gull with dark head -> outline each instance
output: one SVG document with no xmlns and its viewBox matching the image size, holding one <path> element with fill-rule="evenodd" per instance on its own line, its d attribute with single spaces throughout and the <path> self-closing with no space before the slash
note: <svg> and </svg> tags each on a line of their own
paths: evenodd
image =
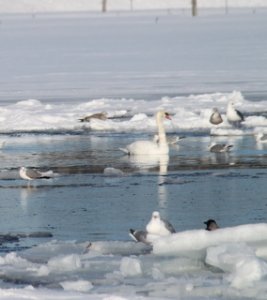
<svg viewBox="0 0 267 300">
<path fill-rule="evenodd" d="M 219 227 L 215 220 L 213 219 L 209 219 L 203 223 L 206 225 L 206 228 L 204 228 L 208 231 L 213 231 L 217 229 L 219 229 Z"/>
</svg>

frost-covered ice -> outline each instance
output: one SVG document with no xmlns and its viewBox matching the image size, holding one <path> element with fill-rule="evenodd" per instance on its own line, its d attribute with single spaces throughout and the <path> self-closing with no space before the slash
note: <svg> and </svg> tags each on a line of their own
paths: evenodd
<svg viewBox="0 0 267 300">
<path fill-rule="evenodd" d="M 1 276 L 6 279 L 0 290 L 1 298 L 6 299 L 19 299 L 19 295 L 29 298 L 34 297 L 41 299 L 92 299 L 145 299 L 149 298 L 174 299 L 178 296 L 184 299 L 195 299 L 199 297 L 210 297 L 218 300 L 218 295 L 224 299 L 247 297 L 247 294 L 254 299 L 264 299 L 267 290 L 266 283 L 267 265 L 266 260 L 267 252 L 262 250 L 267 248 L 266 232 L 267 224 L 253 224 L 221 229 L 214 232 L 200 231 L 187 231 L 174 234 L 170 237 L 161 238 L 155 242 L 153 252 L 148 252 L 147 246 L 141 243 L 112 241 L 85 243 L 65 242 L 53 241 L 39 245 L 31 249 L 16 253 L 12 252 L 4 255 L 0 258 Z M 20 282 L 20 289 L 7 287 L 14 281 Z M 161 255 L 152 253 L 158 250 L 161 244 Z M 41 287 L 33 287 L 41 284 Z M 182 252 L 178 249 L 182 247 Z"/>
<path fill-rule="evenodd" d="M 235 92 L 228 93 L 221 93 L 173 97 L 163 97 L 162 99 L 146 101 L 130 99 L 97 99 L 83 103 L 59 103 L 44 103 L 39 100 L 26 100 L 4 106 L 0 108 L 1 115 L 0 124 L 0 133 L 33 132 L 80 132 L 87 130 L 103 132 L 156 132 L 156 125 L 154 115 L 158 110 L 163 109 L 169 112 L 172 116 L 172 121 L 165 124 L 165 128 L 169 133 L 185 131 L 203 132 L 211 131 L 211 135 L 240 135 L 255 134 L 259 132 L 264 131 L 267 125 L 267 119 L 263 114 L 267 106 L 267 100 L 255 103 L 244 98 L 241 92 Z M 241 127 L 236 128 L 229 124 L 226 118 L 226 107 L 230 99 L 235 99 L 240 108 L 246 117 Z M 219 108 L 224 120 L 222 124 L 215 126 L 209 123 L 209 117 L 214 106 Z M 93 119 L 89 122 L 80 122 L 79 119 L 85 115 L 105 111 L 109 119 L 105 120 Z"/>
</svg>

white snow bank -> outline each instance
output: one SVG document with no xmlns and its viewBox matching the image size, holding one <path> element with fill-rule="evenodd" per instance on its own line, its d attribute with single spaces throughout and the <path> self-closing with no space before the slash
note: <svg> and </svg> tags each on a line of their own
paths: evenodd
<svg viewBox="0 0 267 300">
<path fill-rule="evenodd" d="M 184 130 L 191 130 L 196 131 L 211 130 L 211 134 L 216 135 L 243 135 L 256 133 L 267 127 L 267 119 L 259 114 L 266 110 L 267 105 L 267 101 L 254 102 L 244 99 L 241 92 L 235 91 L 231 93 L 221 93 L 207 94 L 173 97 L 164 97 L 158 100 L 149 100 L 145 101 L 131 99 L 127 100 L 123 99 L 96 99 L 83 103 L 56 103 L 50 104 L 44 103 L 38 100 L 31 99 L 0 107 L 1 116 L 0 119 L 0 133 L 21 132 L 27 132 L 36 131 L 41 132 L 54 131 L 59 132 L 64 131 L 80 132 L 86 130 L 121 132 L 131 132 L 135 131 L 144 132 L 151 132 L 155 133 L 156 125 L 154 114 L 160 109 L 164 109 L 172 115 L 172 120 L 164 122 L 167 132 L 174 132 Z M 239 104 L 238 109 L 251 116 L 245 118 L 241 128 L 235 128 L 228 123 L 226 119 L 226 109 L 228 101 L 234 98 L 237 104 Z M 209 117 L 213 107 L 217 107 L 222 115 L 224 122 L 215 128 L 209 121 Z M 89 122 L 80 122 L 79 118 L 104 111 L 108 114 L 108 120 L 93 119 Z"/>
</svg>

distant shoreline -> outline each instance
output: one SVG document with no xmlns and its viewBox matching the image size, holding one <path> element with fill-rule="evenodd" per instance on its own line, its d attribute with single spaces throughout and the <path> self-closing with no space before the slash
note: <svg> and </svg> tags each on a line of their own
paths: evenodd
<svg viewBox="0 0 267 300">
<path fill-rule="evenodd" d="M 22 2 L 19 0 L 0 0 L 0 14 L 6 14 L 23 13 L 29 14 L 44 13 L 61 13 L 102 12 L 104 8 L 108 12 L 131 12 L 155 10 L 169 11 L 173 11 L 177 10 L 182 11 L 191 11 L 191 0 L 120 0 L 92 0 L 88 1 L 78 0 L 56 0 L 52 1 L 40 0 L 26 0 Z M 243 8 L 253 10 L 257 10 L 267 8 L 267 1 L 261 0 L 244 0 L 240 1 L 236 0 L 196 0 L 198 10 L 200 11 L 204 9 L 217 9 L 227 11 L 237 8 Z"/>
</svg>

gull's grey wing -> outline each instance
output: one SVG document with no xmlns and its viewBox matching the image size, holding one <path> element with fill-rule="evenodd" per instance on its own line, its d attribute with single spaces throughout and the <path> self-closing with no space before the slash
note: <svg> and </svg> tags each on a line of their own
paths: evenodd
<svg viewBox="0 0 267 300">
<path fill-rule="evenodd" d="M 27 169 L 26 171 L 26 175 L 31 178 L 34 179 L 49 179 L 52 177 L 44 174 L 43 174 L 37 170 L 31 169 Z"/>
<path fill-rule="evenodd" d="M 237 115 L 240 117 L 241 121 L 244 121 L 244 115 L 238 110 L 236 110 Z"/>
<path fill-rule="evenodd" d="M 168 221 L 163 219 L 161 220 L 163 221 L 165 226 L 171 233 L 175 233 L 176 231 L 172 224 Z"/>
<path fill-rule="evenodd" d="M 26 175 L 31 178 L 34 179 L 42 178 L 42 174 L 38 171 L 33 169 L 27 169 L 26 171 Z"/>
<path fill-rule="evenodd" d="M 147 240 L 147 232 L 145 231 L 140 230 L 136 230 L 130 229 L 129 231 L 129 235 L 137 242 L 142 242 L 146 244 L 150 244 Z"/>
</svg>

